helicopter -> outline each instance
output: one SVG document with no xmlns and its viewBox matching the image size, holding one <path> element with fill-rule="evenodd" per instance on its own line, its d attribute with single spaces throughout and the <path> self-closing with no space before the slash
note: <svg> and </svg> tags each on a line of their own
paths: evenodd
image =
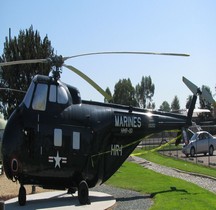
<svg viewBox="0 0 216 210">
<path fill-rule="evenodd" d="M 34 76 L 21 104 L 17 107 L 11 115 L 6 125 L 3 137 L 2 146 L 3 167 L 7 178 L 15 182 L 18 181 L 20 185 L 18 196 L 18 201 L 21 206 L 26 205 L 26 192 L 25 185 L 30 185 L 39 186 L 46 189 L 68 190 L 68 193 L 74 194 L 78 190 L 78 199 L 81 205 L 90 204 L 89 195 L 89 189 L 106 182 L 119 168 L 137 146 L 143 138 L 151 134 L 173 129 L 184 130 L 192 124 L 192 116 L 198 94 L 202 94 L 202 91 L 184 77 L 183 80 L 194 93 L 191 105 L 187 117 L 179 114 L 157 111 L 151 111 L 135 107 L 116 104 L 82 100 L 78 89 L 60 80 L 60 73 L 63 66 L 71 70 L 83 78 L 105 97 L 110 100 L 110 96 L 90 78 L 79 70 L 72 66 L 63 63 L 68 59 L 83 56 L 102 54 L 110 54 L 115 53 L 127 54 L 131 52 L 101 52 L 99 53 L 87 53 L 69 57 L 55 56 L 50 58 L 14 61 L 0 63 L 1 67 L 12 65 L 17 65 L 29 63 L 51 63 L 54 69 L 52 76 L 38 75 Z M 186 54 L 164 53 L 138 52 L 132 53 L 139 54 L 167 55 L 176 56 L 189 56 Z"/>
</svg>

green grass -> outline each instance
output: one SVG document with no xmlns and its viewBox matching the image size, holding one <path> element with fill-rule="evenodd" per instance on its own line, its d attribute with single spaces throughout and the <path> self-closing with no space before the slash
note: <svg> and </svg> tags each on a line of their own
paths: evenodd
<svg viewBox="0 0 216 210">
<path fill-rule="evenodd" d="M 139 165 L 134 163 L 129 162 L 125 162 L 121 168 L 115 173 L 111 179 L 107 181 L 107 184 L 114 186 L 132 190 L 140 192 L 144 194 L 150 194 L 154 201 L 154 203 L 150 210 L 183 210 L 187 209 L 200 210 L 206 209 L 210 210 L 216 208 L 216 195 L 191 183 L 185 181 L 160 174 L 148 169 L 146 169 Z"/>
<path fill-rule="evenodd" d="M 134 150 L 136 151 L 132 154 L 139 154 L 138 156 L 150 161 L 153 162 L 170 167 L 176 168 L 184 171 L 197 173 L 210 176 L 216 178 L 216 169 L 205 166 L 203 166 L 185 161 L 183 160 L 173 158 L 161 155 L 160 154 L 156 152 L 152 152 L 148 151 L 148 152 L 141 150 Z"/>
</svg>

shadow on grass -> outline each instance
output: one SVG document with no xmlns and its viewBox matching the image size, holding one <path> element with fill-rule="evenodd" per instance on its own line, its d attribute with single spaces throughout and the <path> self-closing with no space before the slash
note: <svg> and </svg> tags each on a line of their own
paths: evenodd
<svg viewBox="0 0 216 210">
<path fill-rule="evenodd" d="M 142 196 L 141 194 L 140 196 L 126 197 L 124 197 L 116 198 L 116 201 L 123 201 L 121 202 L 126 201 L 130 201 L 142 199 L 148 199 L 152 197 L 149 195 L 144 196 L 146 195 Z"/>
<path fill-rule="evenodd" d="M 166 190 L 157 192 L 151 193 L 150 197 L 153 198 L 158 194 L 166 193 L 173 192 L 181 192 L 188 193 L 186 190 L 182 189 L 178 189 L 175 187 L 170 187 L 170 190 Z"/>
</svg>

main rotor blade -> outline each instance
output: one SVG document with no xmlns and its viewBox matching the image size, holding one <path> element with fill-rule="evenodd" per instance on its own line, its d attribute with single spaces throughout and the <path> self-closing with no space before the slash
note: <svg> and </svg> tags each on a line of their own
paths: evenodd
<svg viewBox="0 0 216 210">
<path fill-rule="evenodd" d="M 148 55 L 157 55 L 174 56 L 190 56 L 189 54 L 175 53 L 165 53 L 151 52 L 147 52 L 131 51 L 109 51 L 105 52 L 95 52 L 80 54 L 72 56 L 64 57 L 64 61 L 68 59 L 73 58 L 85 56 L 97 55 L 110 54 L 139 54 L 143 55 L 141 54 Z"/>
<path fill-rule="evenodd" d="M 112 99 L 110 98 L 112 97 L 108 94 L 98 85 L 91 79 L 86 75 L 79 70 L 72 66 L 63 64 L 63 66 L 64 66 L 72 71 L 81 77 L 85 80 L 91 85 L 100 93 L 108 100 Z"/>
<path fill-rule="evenodd" d="M 0 63 L 0 65 L 1 67 L 15 65 L 25 64 L 40 63 L 44 63 L 48 62 L 48 59 L 32 59 L 28 60 L 24 60 L 12 61 Z"/>
<path fill-rule="evenodd" d="M 189 54 L 175 53 L 165 53 L 151 52 L 147 52 L 129 51 L 108 51 L 106 52 L 95 52 L 80 54 L 72 56 L 65 57 L 59 56 L 55 56 L 50 58 L 42 59 L 33 59 L 25 60 L 11 61 L 0 63 L 0 67 L 15 65 L 25 64 L 40 63 L 46 63 L 50 62 L 54 65 L 56 65 L 60 67 L 65 60 L 72 58 L 80 57 L 85 56 L 97 55 L 110 54 L 131 54 L 152 55 L 156 55 L 175 56 L 190 56 Z"/>
<path fill-rule="evenodd" d="M 0 88 L 0 92 L 1 90 L 5 91 L 9 91 L 16 92 L 26 93 L 26 91 L 18 90 L 19 89 L 6 88 Z"/>
</svg>

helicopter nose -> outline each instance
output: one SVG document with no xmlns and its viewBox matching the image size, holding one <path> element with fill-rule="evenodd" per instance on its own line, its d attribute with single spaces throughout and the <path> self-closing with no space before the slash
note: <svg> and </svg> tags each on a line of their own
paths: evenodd
<svg viewBox="0 0 216 210">
<path fill-rule="evenodd" d="M 3 165 L 6 176 L 10 179 L 12 179 L 17 176 L 20 172 L 21 171 L 21 167 L 19 155 L 21 151 L 21 149 L 19 145 L 20 139 L 20 130 L 21 132 L 19 117 L 18 113 L 15 112 L 9 119 L 6 125 L 2 141 L 2 151 Z"/>
</svg>

